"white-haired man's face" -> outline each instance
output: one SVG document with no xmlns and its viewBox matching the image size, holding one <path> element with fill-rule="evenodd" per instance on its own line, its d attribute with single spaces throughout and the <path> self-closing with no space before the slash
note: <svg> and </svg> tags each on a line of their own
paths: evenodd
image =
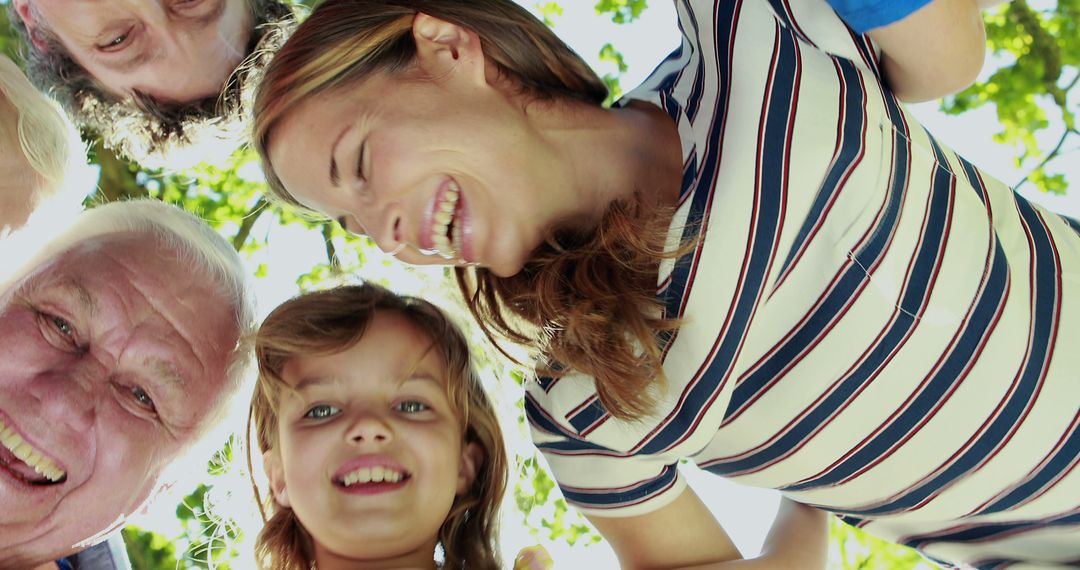
<svg viewBox="0 0 1080 570">
<path fill-rule="evenodd" d="M 152 492 L 163 469 L 203 432 L 209 414 L 222 397 L 229 363 L 238 335 L 234 309 L 205 274 L 178 260 L 173 252 L 148 235 L 125 233 L 92 238 L 38 266 L 10 290 L 0 293 L 0 450 L 0 568 L 43 561 L 78 550 L 75 545 L 113 526 L 119 519 L 137 510 Z"/>
</svg>

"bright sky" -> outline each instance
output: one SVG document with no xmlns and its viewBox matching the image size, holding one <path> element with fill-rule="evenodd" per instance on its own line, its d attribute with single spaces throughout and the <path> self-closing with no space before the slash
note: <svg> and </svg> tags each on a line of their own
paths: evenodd
<svg viewBox="0 0 1080 570">
<path fill-rule="evenodd" d="M 556 17 L 556 31 L 603 74 L 614 70 L 611 64 L 598 62 L 595 55 L 603 44 L 609 42 L 622 52 L 631 70 L 621 79 L 624 90 L 629 91 L 676 45 L 678 40 L 673 7 L 670 2 L 653 1 L 641 20 L 630 25 L 617 25 L 594 14 L 592 0 L 563 0 L 564 15 Z M 249 260 L 252 272 L 263 262 L 268 274 L 257 283 L 262 314 L 296 292 L 295 277 L 309 270 L 314 260 L 325 260 L 321 236 L 316 232 L 278 226 L 265 218 L 256 227 L 253 234 L 269 237 L 268 247 Z M 683 466 L 688 479 L 721 521 L 745 555 L 755 555 L 775 513 L 778 497 L 776 492 L 739 487 L 689 466 Z M 994 143 L 990 136 L 999 128 L 993 110 L 986 107 L 955 118 L 938 113 L 936 102 L 914 107 L 919 119 L 944 143 L 956 149 L 979 166 L 1005 182 L 1014 184 L 1024 176 L 1013 168 L 1015 150 Z M 551 551 L 557 563 L 572 560 L 574 567 L 616 568 L 610 548 L 603 544 L 572 549 L 561 540 L 552 542 L 529 536 L 521 529 L 519 513 L 504 513 L 504 542 L 509 560 L 520 547 L 541 542 Z M 428 284 L 439 276 L 438 271 L 420 271 L 430 279 L 418 279 L 415 273 L 390 260 L 370 254 L 364 268 L 365 276 L 389 279 L 400 292 L 433 294 Z M 1080 218 L 1080 189 L 1063 198 L 1034 193 L 1026 188 L 1022 193 L 1054 210 Z M 509 416 L 514 413 L 513 402 L 518 397 L 516 387 L 497 383 L 496 392 Z M 167 533 L 176 523 L 169 508 L 152 525 Z M 1080 180 L 1080 161 L 1073 161 L 1073 167 L 1065 171 L 1070 180 Z M 1044 146 L 1061 135 L 1059 117 L 1057 127 L 1045 135 Z M 511 447 L 525 453 L 528 445 L 522 437 L 511 440 Z M 509 435 L 525 436 L 508 424 Z M 986 74 L 1004 62 L 990 62 Z"/>
</svg>

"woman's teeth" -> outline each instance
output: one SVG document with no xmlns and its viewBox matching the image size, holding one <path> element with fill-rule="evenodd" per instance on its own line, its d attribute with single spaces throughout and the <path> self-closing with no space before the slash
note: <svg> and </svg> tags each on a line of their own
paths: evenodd
<svg viewBox="0 0 1080 570">
<path fill-rule="evenodd" d="M 20 435 L 0 421 L 0 443 L 11 452 L 15 457 L 29 466 L 36 472 L 46 478 L 51 482 L 59 482 L 67 474 L 37 450 L 30 446 Z"/>
<path fill-rule="evenodd" d="M 459 200 L 460 189 L 456 182 L 450 180 L 447 190 L 440 195 L 433 221 L 431 238 L 437 252 L 441 256 L 447 259 L 455 259 L 460 257 L 462 238 L 461 224 L 453 224 Z"/>
<path fill-rule="evenodd" d="M 351 486 L 355 484 L 374 483 L 386 482 L 387 483 L 395 483 L 401 481 L 405 476 L 405 474 L 390 468 L 378 466 L 373 468 L 363 467 L 358 469 L 345 475 L 341 481 L 344 486 Z"/>
</svg>

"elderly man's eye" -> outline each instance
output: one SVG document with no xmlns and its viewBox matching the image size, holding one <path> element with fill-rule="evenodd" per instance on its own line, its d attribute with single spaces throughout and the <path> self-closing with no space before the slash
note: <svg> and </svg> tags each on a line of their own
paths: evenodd
<svg viewBox="0 0 1080 570">
<path fill-rule="evenodd" d="M 79 341 L 75 327 L 66 319 L 56 315 L 38 311 L 37 314 L 39 323 L 42 328 L 42 334 L 45 339 L 58 348 L 64 350 L 79 349 Z"/>
<path fill-rule="evenodd" d="M 134 386 L 130 388 L 132 396 L 139 406 L 151 412 L 156 412 L 156 407 L 153 400 L 147 392 L 138 386 Z"/>
<path fill-rule="evenodd" d="M 50 319 L 55 329 L 65 336 L 70 337 L 74 336 L 74 330 L 70 323 L 61 317 L 51 316 Z"/>
</svg>

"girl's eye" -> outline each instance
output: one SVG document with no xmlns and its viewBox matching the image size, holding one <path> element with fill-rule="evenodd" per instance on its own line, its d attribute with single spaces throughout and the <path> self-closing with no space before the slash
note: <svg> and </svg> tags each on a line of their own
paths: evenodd
<svg viewBox="0 0 1080 570">
<path fill-rule="evenodd" d="M 422 402 L 410 400 L 400 402 L 396 406 L 396 410 L 407 414 L 418 413 L 430 410 L 430 407 L 426 404 Z"/>
<path fill-rule="evenodd" d="M 335 415 L 341 411 L 334 406 L 322 404 L 311 407 L 304 415 L 304 418 L 313 419 L 324 419 Z"/>
</svg>

